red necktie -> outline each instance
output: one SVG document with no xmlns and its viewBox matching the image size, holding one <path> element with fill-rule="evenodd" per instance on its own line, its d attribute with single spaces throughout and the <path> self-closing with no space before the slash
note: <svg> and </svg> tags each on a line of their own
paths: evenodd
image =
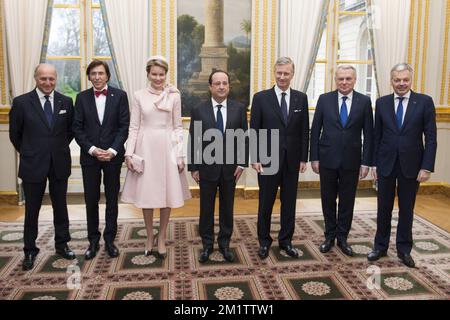
<svg viewBox="0 0 450 320">
<path fill-rule="evenodd" d="M 101 90 L 103 91 L 94 91 L 94 93 L 97 98 L 102 94 L 105 96 L 107 96 L 108 90 L 106 89 Z"/>
</svg>

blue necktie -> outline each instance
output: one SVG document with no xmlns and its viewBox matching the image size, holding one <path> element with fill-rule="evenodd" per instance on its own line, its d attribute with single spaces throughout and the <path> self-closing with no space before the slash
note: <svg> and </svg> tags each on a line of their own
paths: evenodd
<svg viewBox="0 0 450 320">
<path fill-rule="evenodd" d="M 398 107 L 397 108 L 396 117 L 398 129 L 400 130 L 402 126 L 403 114 L 403 105 L 402 103 L 404 99 L 404 97 L 398 97 L 399 101 Z"/>
<path fill-rule="evenodd" d="M 288 121 L 288 114 L 287 105 L 285 97 L 286 97 L 286 93 L 284 92 L 282 92 L 281 105 L 281 109 L 283 117 L 283 119 L 286 125 L 287 125 Z"/>
<path fill-rule="evenodd" d="M 218 110 L 217 111 L 216 128 L 221 131 L 222 134 L 224 131 L 224 129 L 223 116 L 221 111 L 222 105 L 217 105 Z"/>
<path fill-rule="evenodd" d="M 49 99 L 50 98 L 47 94 L 45 97 L 46 100 L 44 104 L 44 112 L 46 116 L 47 120 L 48 123 L 51 128 L 52 125 L 53 117 L 53 113 L 51 103 Z"/>
<path fill-rule="evenodd" d="M 341 122 L 343 127 L 345 127 L 348 119 L 348 112 L 346 102 L 346 100 L 349 98 L 345 96 L 343 97 L 342 98 L 343 102 L 342 103 L 340 112 L 340 116 Z"/>
</svg>

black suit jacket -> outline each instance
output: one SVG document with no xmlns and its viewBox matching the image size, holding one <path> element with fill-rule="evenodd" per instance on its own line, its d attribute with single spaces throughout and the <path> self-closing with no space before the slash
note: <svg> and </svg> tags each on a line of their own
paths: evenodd
<svg viewBox="0 0 450 320">
<path fill-rule="evenodd" d="M 227 98 L 227 118 L 225 127 L 226 131 L 230 130 L 242 129 L 241 133 L 245 133 L 245 141 L 234 138 L 234 155 L 231 162 L 226 163 L 226 151 L 227 135 L 225 134 L 222 141 L 223 145 L 223 157 L 219 163 L 206 164 L 202 156 L 201 163 L 198 156 L 214 141 L 204 141 L 202 138 L 204 134 L 207 130 L 216 128 L 216 122 L 212 103 L 210 99 L 192 108 L 191 115 L 188 155 L 189 162 L 188 167 L 189 171 L 200 171 L 200 179 L 215 181 L 219 179 L 222 170 L 225 179 L 229 180 L 234 179 L 234 173 L 238 165 L 246 167 L 248 164 L 248 141 L 247 132 L 248 128 L 246 108 L 240 103 Z M 197 121 L 202 123 L 202 137 L 198 136 L 199 131 L 195 137 L 194 124 Z M 202 143 L 195 144 L 193 139 L 197 139 L 197 141 L 202 141 Z"/>
<path fill-rule="evenodd" d="M 30 183 L 39 183 L 46 180 L 49 172 L 50 165 L 53 165 L 57 179 L 67 179 L 71 173 L 71 158 L 69 145 L 73 137 L 72 131 L 73 111 L 73 103 L 71 98 L 54 91 L 54 115 L 52 127 L 49 126 L 36 90 L 17 97 L 13 101 L 12 107 L 9 115 L 10 125 L 9 132 L 11 141 L 20 155 L 19 176 L 23 181 Z"/>
<path fill-rule="evenodd" d="M 106 100 L 105 111 L 102 125 L 100 122 L 97 110 L 93 88 L 80 92 L 77 96 L 75 106 L 73 130 L 77 142 L 81 148 L 80 164 L 84 166 L 98 163 L 97 159 L 88 153 L 89 149 L 93 146 L 106 150 L 111 148 L 119 153 L 111 159 L 111 164 L 119 164 L 123 162 L 125 153 L 124 144 L 127 139 L 130 117 L 128 100 L 126 92 L 108 85 L 108 92 Z"/>
<path fill-rule="evenodd" d="M 253 98 L 252 104 L 250 125 L 251 129 L 255 129 L 257 133 L 258 147 L 259 145 L 259 129 L 268 129 L 268 154 L 273 156 L 270 139 L 272 130 L 279 130 L 279 154 L 280 164 L 286 160 L 290 171 L 298 171 L 300 162 L 307 162 L 308 158 L 309 136 L 309 117 L 308 102 L 306 94 L 296 90 L 291 89 L 290 103 L 289 107 L 288 124 L 284 123 L 280 106 L 274 88 L 256 93 Z M 260 157 L 259 147 L 256 158 L 257 162 L 261 162 Z M 263 167 L 270 165 L 262 163 Z M 286 158 L 284 160 L 284 156 L 286 150 Z M 252 163 L 255 159 L 253 154 Z"/>
<path fill-rule="evenodd" d="M 419 94 L 411 91 L 411 93 L 408 105 L 401 130 L 397 128 L 393 94 L 379 98 L 376 103 L 375 119 L 374 156 L 374 161 L 377 168 L 377 174 L 384 176 L 389 176 L 393 169 L 398 156 L 403 175 L 408 178 L 416 178 L 420 170 L 423 169 L 433 172 L 437 148 L 437 136 L 435 107 L 431 97 L 423 94 Z"/>
<path fill-rule="evenodd" d="M 338 90 L 323 94 L 319 97 L 311 128 L 310 155 L 310 161 L 320 161 L 320 165 L 326 168 L 335 169 L 342 168 L 346 170 L 355 170 L 359 169 L 360 165 L 372 166 L 373 142 L 373 115 L 370 98 L 353 90 L 353 99 L 347 123 L 345 127 L 342 126 L 339 113 L 338 94 Z M 361 132 L 364 136 L 364 142 L 361 141 Z"/>
</svg>

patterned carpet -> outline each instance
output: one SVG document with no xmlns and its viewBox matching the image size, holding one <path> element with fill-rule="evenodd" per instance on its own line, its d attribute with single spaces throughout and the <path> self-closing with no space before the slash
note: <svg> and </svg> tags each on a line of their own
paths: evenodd
<svg viewBox="0 0 450 320">
<path fill-rule="evenodd" d="M 110 259 L 102 249 L 95 259 L 83 262 L 83 253 L 87 246 L 85 224 L 73 222 L 71 226 L 72 241 L 69 245 L 78 255 L 75 266 L 53 254 L 53 227 L 51 223 L 41 223 L 38 245 L 41 249 L 33 270 L 26 272 L 21 270 L 22 252 L 22 223 L 0 223 L 0 299 L 168 299 L 172 300 L 223 299 L 277 300 L 298 299 L 450 299 L 450 234 L 416 216 L 414 226 L 414 236 L 415 242 L 412 254 L 416 261 L 417 269 L 405 268 L 396 257 L 395 244 L 391 243 L 388 257 L 380 260 L 368 270 L 369 264 L 365 257 L 371 248 L 376 226 L 375 213 L 360 211 L 355 214 L 349 242 L 357 254 L 351 258 L 344 255 L 336 247 L 326 254 L 319 253 L 318 246 L 323 238 L 323 219 L 319 213 L 302 213 L 298 215 L 293 244 L 300 250 L 300 258 L 294 260 L 280 253 L 275 240 L 268 259 L 262 261 L 257 257 L 256 216 L 240 216 L 235 218 L 235 228 L 231 246 L 236 258 L 234 263 L 225 262 L 218 252 L 213 253 L 209 262 L 201 265 L 197 262 L 201 243 L 198 234 L 198 218 L 172 219 L 169 227 L 168 256 L 164 261 L 143 255 L 144 241 L 146 234 L 142 220 L 120 220 L 117 243 L 122 253 L 117 259 Z M 280 221 L 275 216 L 272 224 L 273 238 L 276 239 Z M 371 285 L 371 279 L 378 280 L 378 285 Z M 380 274 L 373 275 L 378 266 Z M 395 239 L 394 227 L 391 240 Z"/>
</svg>

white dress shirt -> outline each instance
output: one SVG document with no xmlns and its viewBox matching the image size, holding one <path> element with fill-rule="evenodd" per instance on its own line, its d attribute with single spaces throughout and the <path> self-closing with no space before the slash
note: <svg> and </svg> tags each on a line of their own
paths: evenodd
<svg viewBox="0 0 450 320">
<path fill-rule="evenodd" d="M 340 92 L 338 90 L 338 98 L 339 114 L 340 114 L 343 102 L 343 97 L 347 97 L 346 101 L 347 111 L 348 116 L 350 115 L 353 99 L 353 91 L 351 91 L 348 95 L 344 95 Z M 361 167 L 365 168 L 369 168 L 369 167 L 365 165 L 361 165 Z"/>
<path fill-rule="evenodd" d="M 402 123 L 403 125 L 404 121 L 407 109 L 408 106 L 411 93 L 411 91 L 409 91 L 402 97 L 404 98 L 402 103 L 403 107 L 403 114 L 402 119 Z M 399 103 L 400 100 L 398 99 L 400 96 L 398 94 L 394 93 L 394 105 L 395 109 L 394 111 L 396 115 Z"/>
<path fill-rule="evenodd" d="M 411 93 L 411 90 L 402 97 L 404 98 L 402 103 L 403 107 L 403 112 L 402 123 L 403 125 L 406 113 L 406 111 L 408 106 Z M 401 97 L 396 93 L 394 91 L 394 112 L 396 115 L 399 103 L 399 99 L 397 98 Z M 431 172 L 427 170 L 425 170 L 423 171 L 429 172 Z M 372 167 L 375 169 L 376 169 L 376 167 Z"/>
<path fill-rule="evenodd" d="M 44 111 L 44 104 L 46 101 L 46 97 L 45 99 L 46 94 L 43 93 L 40 89 L 36 88 L 36 93 L 37 93 L 42 107 Z M 52 112 L 54 112 L 54 91 L 52 91 L 50 95 L 49 93 L 49 100 L 51 104 Z"/>
<path fill-rule="evenodd" d="M 218 109 L 217 105 L 221 105 L 221 111 L 223 120 L 224 130 L 226 130 L 227 112 L 227 99 L 225 99 L 222 103 L 218 103 L 214 98 L 211 98 L 212 103 L 213 107 L 214 115 L 216 122 L 217 120 L 217 115 Z M 245 169 L 245 168 L 241 166 L 237 166 L 243 170 Z"/>
<path fill-rule="evenodd" d="M 339 114 L 340 114 L 342 106 L 343 101 L 343 97 L 346 96 L 347 98 L 346 102 L 347 108 L 347 112 L 348 116 L 350 115 L 351 105 L 352 107 L 353 95 L 353 91 L 351 91 L 348 95 L 344 95 L 338 91 L 338 98 Z"/>
<path fill-rule="evenodd" d="M 95 91 L 99 91 L 108 90 L 108 85 L 106 85 L 103 89 L 99 90 L 94 89 L 93 87 L 94 92 L 94 96 L 98 115 L 100 123 L 101 124 L 103 123 L 105 111 L 106 103 L 106 99 L 107 97 L 105 95 L 101 94 L 97 97 L 95 95 Z M 92 156 L 93 156 L 93 152 L 98 148 L 95 146 L 93 146 L 89 149 L 88 153 Z M 117 151 L 109 147 L 108 151 L 112 152 L 115 157 L 117 155 Z"/>
<path fill-rule="evenodd" d="M 94 96 L 96 104 L 97 111 L 100 123 L 101 125 L 103 122 L 105 110 L 106 100 L 106 96 L 102 94 L 100 94 L 97 98 L 95 95 L 95 91 L 102 91 L 106 89 L 107 91 L 108 87 L 107 84 L 103 89 L 99 90 L 96 90 L 94 87 Z"/>
<path fill-rule="evenodd" d="M 218 109 L 217 105 L 222 105 L 221 110 L 223 121 L 224 130 L 226 130 L 227 111 L 227 99 L 226 99 L 221 103 L 219 103 L 212 98 L 211 97 L 215 119 L 217 122 L 217 115 Z"/>
<path fill-rule="evenodd" d="M 285 92 L 286 94 L 285 99 L 287 106 L 287 113 L 289 116 L 290 105 L 291 89 L 289 88 L 285 91 L 281 90 L 276 84 L 275 88 L 275 92 L 278 100 L 278 102 L 281 109 L 281 105 L 282 93 Z"/>
</svg>

